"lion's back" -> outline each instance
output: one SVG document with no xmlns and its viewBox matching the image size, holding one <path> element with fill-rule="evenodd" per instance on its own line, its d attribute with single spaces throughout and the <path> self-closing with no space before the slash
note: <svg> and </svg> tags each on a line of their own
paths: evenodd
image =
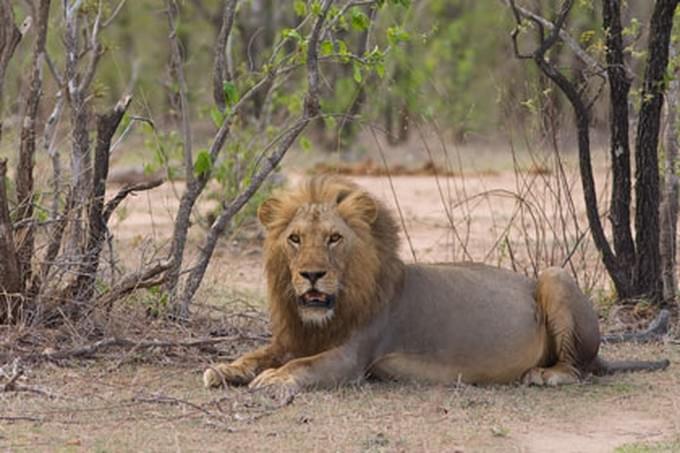
<svg viewBox="0 0 680 453">
<path fill-rule="evenodd" d="M 474 263 L 459 263 L 442 265 L 407 265 L 403 287 L 390 308 L 390 327 L 383 339 L 380 353 L 390 357 L 390 366 L 407 364 L 409 356 L 416 360 L 403 369 L 419 369 L 419 373 L 446 376 L 462 375 L 463 379 L 472 382 L 502 382 L 512 380 L 520 373 L 539 361 L 545 350 L 545 328 L 534 299 L 535 280 L 501 269 Z M 454 368 L 446 368 L 451 363 L 457 364 Z"/>
</svg>

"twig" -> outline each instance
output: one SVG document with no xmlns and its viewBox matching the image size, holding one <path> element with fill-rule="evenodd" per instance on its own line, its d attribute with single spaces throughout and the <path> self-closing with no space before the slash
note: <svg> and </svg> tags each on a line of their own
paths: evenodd
<svg viewBox="0 0 680 453">
<path fill-rule="evenodd" d="M 110 200 L 106 204 L 103 211 L 102 216 L 104 223 L 108 222 L 112 214 L 121 202 L 129 195 L 137 192 L 149 190 L 157 187 L 164 183 L 164 179 L 160 178 L 155 180 L 139 183 L 126 185 Z"/>
</svg>

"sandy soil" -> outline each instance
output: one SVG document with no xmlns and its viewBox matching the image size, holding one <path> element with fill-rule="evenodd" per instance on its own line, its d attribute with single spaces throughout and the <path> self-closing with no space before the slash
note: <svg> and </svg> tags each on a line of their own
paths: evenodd
<svg viewBox="0 0 680 453">
<path fill-rule="evenodd" d="M 537 452 L 680 451 L 680 345 L 669 341 L 664 344 L 604 346 L 604 354 L 610 357 L 670 358 L 673 364 L 666 372 L 594 378 L 583 384 L 554 389 L 521 387 L 430 386 L 373 382 L 354 387 L 303 393 L 285 407 L 275 407 L 267 396 L 238 389 L 211 391 L 200 388 L 200 374 L 210 357 L 201 355 L 189 362 L 129 360 L 47 365 L 28 371 L 24 382 L 44 391 L 0 393 L 0 451 L 360 451 Z M 403 177 L 360 177 L 355 180 L 400 212 L 408 234 L 400 251 L 406 260 L 428 262 L 470 258 L 510 266 L 514 263 L 531 273 L 530 253 L 520 251 L 531 247 L 522 231 L 505 227 L 514 218 L 518 199 L 507 194 L 521 192 L 515 172 L 505 170 L 463 178 Z M 226 305 L 237 296 L 263 308 L 264 282 L 262 278 L 258 231 L 251 228 L 240 232 L 219 246 L 197 300 L 217 305 Z M 131 198 L 119 214 L 112 230 L 128 264 L 136 262 L 149 243 L 161 244 L 169 237 L 180 184 Z M 588 274 L 596 274 L 597 260 L 585 249 L 582 259 Z M 515 251 L 513 262 L 497 244 L 504 234 Z M 231 356 L 252 344 L 224 345 L 225 355 Z M 195 227 L 190 238 L 195 245 L 204 233 Z M 554 237 L 547 235 L 544 244 L 556 244 L 562 231 Z M 535 200 L 537 210 L 547 211 L 539 203 L 540 193 Z M 292 184 L 300 178 L 300 173 L 288 176 Z M 576 217 L 584 216 L 577 200 Z"/>
</svg>

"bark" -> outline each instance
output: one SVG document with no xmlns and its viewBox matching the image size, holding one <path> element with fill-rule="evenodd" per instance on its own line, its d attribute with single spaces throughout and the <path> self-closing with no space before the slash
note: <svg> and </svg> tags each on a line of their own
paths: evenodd
<svg viewBox="0 0 680 453">
<path fill-rule="evenodd" d="M 680 105 L 680 82 L 678 78 L 680 74 L 676 66 L 674 77 L 669 84 L 666 106 L 667 110 L 666 121 L 664 187 L 662 201 L 660 208 L 660 248 L 662 272 L 662 297 L 664 302 L 671 303 L 675 300 L 678 288 L 677 283 L 677 231 L 679 183 L 676 172 L 678 153 L 680 146 L 679 140 L 680 120 L 678 116 L 678 109 Z M 674 60 L 677 56 L 676 48 L 671 44 L 670 55 Z"/>
<path fill-rule="evenodd" d="M 4 109 L 4 105 L 3 100 L 4 78 L 9 62 L 13 56 L 14 52 L 20 41 L 22 36 L 15 23 L 12 8 L 9 0 L 0 0 L 0 21 L 3 25 L 0 29 L 0 142 L 2 137 L 2 117 L 1 113 Z"/>
<path fill-rule="evenodd" d="M 37 11 L 36 38 L 32 53 L 32 59 L 28 85 L 26 92 L 23 97 L 26 103 L 20 137 L 20 147 L 16 178 L 16 186 L 18 206 L 15 221 L 23 226 L 17 228 L 15 233 L 18 244 L 17 250 L 21 274 L 24 284 L 31 278 L 31 263 L 34 252 L 34 226 L 32 222 L 25 222 L 33 217 L 34 191 L 33 171 L 36 142 L 36 122 L 39 104 L 42 96 L 42 68 L 45 52 L 45 46 L 48 27 L 50 0 L 41 0 Z"/>
<path fill-rule="evenodd" d="M 104 199 L 106 187 L 106 180 L 108 175 L 111 141 L 131 101 L 131 96 L 126 96 L 110 111 L 97 117 L 97 134 L 93 178 L 93 191 L 89 202 L 88 213 L 88 240 L 83 259 L 79 267 L 75 284 L 69 292 L 76 303 L 89 303 L 94 293 L 100 254 L 106 238 L 107 228 L 104 216 Z"/>
<path fill-rule="evenodd" d="M 227 42 L 231 34 L 238 0 L 226 0 L 224 3 L 224 10 L 215 48 L 213 72 L 213 95 L 215 103 L 220 110 L 224 112 L 226 107 L 225 96 L 223 86 L 225 81 L 231 80 L 232 76 L 229 72 L 229 66 L 227 60 Z"/>
<path fill-rule="evenodd" d="M 23 292 L 23 284 L 20 272 L 19 264 L 14 244 L 13 228 L 9 213 L 6 186 L 7 159 L 0 159 L 0 255 L 3 259 L 0 259 L 0 324 L 13 321 L 16 314 L 17 302 L 19 298 L 15 296 Z"/>
<path fill-rule="evenodd" d="M 630 223 L 631 183 L 631 162 L 629 136 L 629 120 L 628 99 L 631 83 L 626 71 L 622 33 L 620 5 L 620 0 L 604 0 L 603 5 L 603 23 L 606 34 L 606 56 L 609 87 L 610 117 L 610 153 L 612 165 L 612 185 L 615 189 L 611 194 L 610 216 L 614 250 L 622 270 L 630 281 L 632 279 L 636 256 Z M 617 295 L 622 299 L 633 295 L 624 293 Z"/>
<path fill-rule="evenodd" d="M 636 140 L 636 212 L 635 219 L 637 262 L 634 278 L 634 290 L 639 295 L 645 295 L 655 301 L 660 301 L 662 290 L 659 239 L 659 174 L 658 147 L 661 111 L 663 103 L 663 93 L 665 89 L 665 77 L 668 64 L 670 39 L 674 13 L 679 0 L 658 0 L 655 5 L 650 25 L 647 66 L 645 70 L 641 104 Z"/>
</svg>

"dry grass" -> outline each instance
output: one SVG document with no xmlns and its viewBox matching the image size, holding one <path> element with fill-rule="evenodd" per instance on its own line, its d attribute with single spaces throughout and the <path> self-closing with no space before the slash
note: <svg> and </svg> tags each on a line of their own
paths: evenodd
<svg viewBox="0 0 680 453">
<path fill-rule="evenodd" d="M 226 451 L 236 448 L 245 451 L 455 451 L 454 446 L 466 451 L 610 451 L 616 447 L 633 443 L 677 442 L 680 431 L 680 368 L 674 367 L 662 373 L 634 374 L 594 379 L 584 384 L 554 389 L 513 386 L 498 387 L 434 386 L 373 382 L 358 386 L 301 393 L 291 405 L 279 407 L 265 395 L 238 389 L 210 391 L 200 387 L 200 364 L 161 363 L 147 364 L 129 363 L 111 370 L 113 360 L 100 360 L 90 363 L 46 364 L 29 371 L 26 381 L 53 396 L 16 392 L 1 394 L 3 422 L 0 426 L 0 448 L 12 451 L 29 450 L 68 451 Z M 670 357 L 675 364 L 680 360 L 680 347 L 669 345 L 635 346 L 605 347 L 607 357 Z"/>
<path fill-rule="evenodd" d="M 134 342 L 102 349 L 83 357 L 57 360 L 42 356 L 23 362 L 25 372 L 8 391 L 0 392 L 0 451 L 320 451 L 595 451 L 679 451 L 680 439 L 680 346 L 670 341 L 664 344 L 603 346 L 607 358 L 670 358 L 672 365 L 666 372 L 594 378 L 583 384 L 554 389 L 523 387 L 428 386 L 411 383 L 369 382 L 359 386 L 305 392 L 283 408 L 263 393 L 251 393 L 244 389 L 208 390 L 201 388 L 201 371 L 212 362 L 232 358 L 266 340 L 259 236 L 254 231 L 228 240 L 218 250 L 197 298 L 196 313 L 190 325 L 169 324 L 144 315 L 154 308 L 154 296 L 143 292 L 127 304 L 117 304 L 110 313 L 88 320 L 90 326 L 65 326 L 59 331 L 1 331 L 0 351 L 7 375 L 12 375 L 11 358 L 53 350 L 63 351 L 89 344 L 99 338 L 121 337 Z M 446 261 L 460 258 L 464 253 L 445 214 L 444 203 L 453 209 L 453 216 L 472 259 L 483 260 L 510 219 L 517 203 L 510 198 L 478 198 L 478 203 L 454 205 L 457 196 L 517 188 L 517 173 L 496 162 L 493 172 L 464 170 L 465 176 L 441 180 L 444 198 L 431 176 L 412 176 L 394 179 L 395 195 L 385 178 L 359 178 L 358 182 L 392 205 L 396 194 L 402 209 L 410 240 L 418 261 Z M 151 243 L 164 240 L 177 202 L 171 186 L 129 200 L 113 228 L 122 265 L 134 266 L 148 237 Z M 168 343 L 226 336 L 219 344 L 152 346 L 154 341 Z M 527 179 L 551 176 L 535 165 L 522 163 Z M 593 275 L 598 259 L 583 255 L 584 270 Z M 523 231 L 509 231 L 510 241 L 519 253 Z M 497 250 L 491 261 L 509 267 L 509 258 Z M 406 260 L 414 259 L 406 245 L 401 252 Z M 10 378 L 0 374 L 0 390 Z M 649 317 L 635 312 L 635 322 Z M 619 328 L 619 324 L 610 320 L 608 326 Z"/>
</svg>

